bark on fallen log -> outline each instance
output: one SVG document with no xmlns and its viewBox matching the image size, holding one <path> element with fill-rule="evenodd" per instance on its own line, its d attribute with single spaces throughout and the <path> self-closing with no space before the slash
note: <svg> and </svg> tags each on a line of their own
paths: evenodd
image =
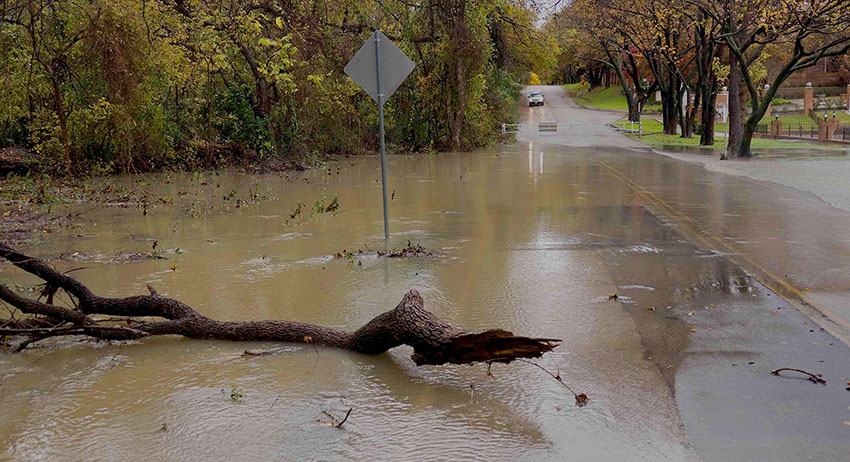
<svg viewBox="0 0 850 462">
<path fill-rule="evenodd" d="M 242 341 L 267 341 L 318 344 L 368 354 L 378 354 L 404 344 L 414 347 L 412 358 L 417 365 L 463 364 L 477 362 L 498 362 L 507 363 L 519 358 L 536 358 L 556 347 L 561 340 L 515 336 L 510 332 L 498 329 L 475 333 L 449 325 L 424 309 L 423 299 L 416 290 L 409 291 L 395 308 L 378 316 L 356 331 L 350 332 L 299 322 L 276 320 L 233 322 L 218 321 L 204 316 L 178 300 L 161 296 L 149 287 L 151 294 L 122 298 L 109 298 L 97 296 L 78 280 L 57 271 L 41 260 L 24 255 L 0 243 L 0 256 L 19 268 L 43 279 L 47 286 L 44 293 L 53 293 L 60 288 L 72 297 L 75 307 L 66 307 L 22 297 L 0 283 L 0 299 L 23 313 L 37 315 L 38 323 L 31 322 L 32 328 L 18 320 L 0 320 L 0 335 L 25 337 L 20 343 L 24 347 L 47 338 L 64 335 L 80 335 L 108 340 L 130 340 L 155 335 L 180 335 L 191 338 Z M 126 325 L 116 325 L 115 317 L 121 318 Z M 97 319 L 98 315 L 114 317 L 108 320 Z"/>
</svg>

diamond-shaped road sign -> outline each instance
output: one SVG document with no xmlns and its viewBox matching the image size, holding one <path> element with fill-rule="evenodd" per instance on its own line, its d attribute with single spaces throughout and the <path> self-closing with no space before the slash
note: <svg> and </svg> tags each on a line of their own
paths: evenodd
<svg viewBox="0 0 850 462">
<path fill-rule="evenodd" d="M 368 94 L 378 103 L 382 185 L 385 244 L 385 250 L 388 250 L 389 230 L 387 189 L 387 172 L 385 146 L 384 119 L 384 103 L 395 91 L 402 82 L 414 69 L 414 63 L 380 31 L 376 30 L 345 67 L 344 72 L 348 75 Z"/>
<path fill-rule="evenodd" d="M 415 67 L 414 63 L 394 44 L 381 31 L 375 31 L 344 68 L 344 72 L 348 75 L 370 96 L 382 105 L 394 92 Z M 381 86 L 382 99 L 378 99 L 378 77 L 376 39 L 380 40 L 380 74 L 382 79 Z"/>
</svg>

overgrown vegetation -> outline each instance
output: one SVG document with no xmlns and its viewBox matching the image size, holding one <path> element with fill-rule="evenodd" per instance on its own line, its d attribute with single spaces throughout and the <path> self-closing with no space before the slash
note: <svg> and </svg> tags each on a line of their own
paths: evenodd
<svg viewBox="0 0 850 462">
<path fill-rule="evenodd" d="M 377 143 L 377 107 L 341 70 L 374 28 L 381 28 L 417 64 L 414 71 L 388 103 L 386 113 L 388 139 L 396 150 L 420 151 L 468 149 L 494 142 L 498 126 L 511 118 L 519 90 L 534 68 L 543 80 L 554 65 L 553 44 L 533 25 L 538 13 L 523 0 L 429 0 L 412 4 L 403 0 L 318 2 L 314 0 L 279 2 L 260 0 L 93 0 L 79 3 L 65 0 L 4 0 L 0 25 L 0 94 L 5 101 L 0 116 L 0 147 L 23 147 L 34 154 L 34 169 L 45 172 L 98 174 L 241 164 L 305 165 L 330 156 L 354 154 L 374 150 Z"/>
</svg>

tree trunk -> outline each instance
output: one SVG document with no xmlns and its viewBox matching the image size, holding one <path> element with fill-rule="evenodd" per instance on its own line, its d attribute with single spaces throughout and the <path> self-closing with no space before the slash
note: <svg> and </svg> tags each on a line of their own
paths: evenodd
<svg viewBox="0 0 850 462">
<path fill-rule="evenodd" d="M 634 95 L 633 97 L 634 105 L 629 104 L 629 120 L 636 122 L 640 122 L 640 117 L 646 102 L 650 94 L 654 92 L 657 85 L 654 83 L 648 87 L 643 87 L 642 73 L 637 61 L 632 53 L 627 53 L 628 61 L 624 71 L 629 75 L 634 85 Z"/>
<path fill-rule="evenodd" d="M 620 84 L 627 101 L 628 113 L 629 120 L 635 122 L 639 121 L 639 110 L 635 96 L 623 71 L 621 56 L 621 52 L 617 52 L 616 56 L 611 51 L 606 44 L 602 44 L 610 61 L 611 65 Z"/>
<path fill-rule="evenodd" d="M 636 122 L 640 122 L 640 107 L 639 109 L 640 104 L 632 99 L 630 99 L 628 106 L 629 107 L 628 112 L 628 117 L 629 121 Z"/>
<path fill-rule="evenodd" d="M 556 347 L 560 340 L 514 336 L 511 332 L 497 329 L 477 333 L 465 331 L 447 324 L 425 309 L 422 297 L 414 290 L 409 291 L 395 308 L 378 316 L 353 333 L 305 323 L 277 320 L 234 322 L 219 321 L 204 316 L 178 300 L 160 296 L 149 286 L 151 294 L 124 298 L 108 298 L 97 296 L 80 282 L 53 269 L 42 261 L 19 253 L 0 243 L 0 256 L 22 269 L 46 281 L 47 302 L 25 299 L 0 283 L 0 299 L 24 313 L 38 315 L 35 319 L 0 321 L 0 334 L 23 338 L 16 351 L 22 350 L 32 343 L 54 336 L 80 335 L 109 340 L 127 340 L 156 335 L 181 335 L 189 338 L 240 341 L 262 341 L 306 343 L 335 347 L 366 354 L 379 354 L 404 343 L 415 348 L 412 358 L 417 365 L 462 364 L 476 362 L 510 362 L 519 358 L 536 358 Z M 53 305 L 53 294 L 60 288 L 76 300 L 76 309 Z M 120 317 L 121 323 L 97 319 L 96 315 Z M 161 317 L 164 321 L 149 320 Z"/>
<path fill-rule="evenodd" d="M 453 2 L 452 29 L 449 57 L 453 62 L 449 69 L 447 103 L 447 112 L 452 150 L 458 152 L 462 147 L 462 138 L 466 107 L 466 53 L 473 52 L 467 49 L 467 33 L 465 21 L 466 13 L 466 0 L 457 0 Z"/>
<path fill-rule="evenodd" d="M 751 143 L 756 126 L 756 124 L 750 124 L 749 122 L 741 126 L 741 135 L 738 148 L 736 152 L 738 157 L 749 158 L 747 157 L 752 157 L 751 147 Z"/>
<path fill-rule="evenodd" d="M 62 94 L 61 86 L 55 77 L 51 77 L 51 81 L 54 99 L 54 109 L 57 115 L 60 127 L 60 139 L 63 149 L 63 163 L 66 172 L 70 171 L 71 167 L 70 145 L 67 127 L 67 115 L 64 106 L 64 97 Z"/>
<path fill-rule="evenodd" d="M 702 97 L 703 99 L 700 124 L 701 124 L 700 146 L 711 146 L 716 142 L 714 137 L 716 113 L 715 109 L 716 99 L 716 82 L 713 86 L 709 85 L 701 87 Z"/>
<path fill-rule="evenodd" d="M 715 57 L 723 49 L 713 43 L 704 25 L 700 25 L 695 28 L 695 42 L 697 46 L 697 56 L 696 63 L 698 79 L 698 95 L 701 99 L 702 109 L 700 113 L 700 123 L 701 129 L 700 146 L 709 146 L 715 143 L 714 137 L 716 113 L 717 77 L 712 64 Z"/>
<path fill-rule="evenodd" d="M 686 114 L 685 128 L 687 129 L 687 136 L 683 135 L 683 137 L 690 138 L 693 133 L 695 121 L 697 113 L 700 109 L 701 101 L 701 96 L 699 92 L 695 92 L 694 102 L 690 110 Z"/>
<path fill-rule="evenodd" d="M 671 135 L 676 135 L 678 131 L 678 115 L 677 92 L 669 84 L 666 85 L 667 91 L 662 91 L 662 108 L 663 118 L 664 134 Z"/>
<path fill-rule="evenodd" d="M 255 115 L 266 117 L 270 115 L 274 101 L 272 99 L 272 85 L 266 78 L 255 59 L 253 51 L 247 46 L 235 40 L 234 40 L 249 68 L 254 79 L 255 84 L 256 98 L 254 102 Z"/>
<path fill-rule="evenodd" d="M 716 74 L 712 66 L 712 62 L 715 55 L 720 53 L 715 53 L 716 49 L 706 38 L 703 31 L 701 54 L 698 61 L 699 73 L 699 91 L 702 101 L 702 109 L 700 115 L 701 134 L 700 139 L 700 146 L 712 146 L 715 142 L 715 132 L 717 87 L 718 83 Z"/>
<path fill-rule="evenodd" d="M 466 103 L 466 79 L 464 69 L 464 61 L 459 55 L 456 65 L 457 78 L 456 87 L 455 104 L 453 108 L 451 128 L 452 146 L 452 150 L 456 152 L 461 150 L 462 146 L 462 136 L 465 119 Z"/>
<path fill-rule="evenodd" d="M 741 93 L 742 76 L 738 61 L 734 55 L 730 53 L 730 64 L 729 87 L 728 103 L 729 113 L 727 121 L 728 125 L 728 146 L 725 158 L 732 157 L 736 157 L 740 155 L 743 133 Z"/>
</svg>

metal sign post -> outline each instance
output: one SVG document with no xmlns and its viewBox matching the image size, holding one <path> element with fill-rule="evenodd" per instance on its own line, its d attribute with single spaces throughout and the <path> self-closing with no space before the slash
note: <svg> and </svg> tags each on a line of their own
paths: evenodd
<svg viewBox="0 0 850 462">
<path fill-rule="evenodd" d="M 414 63 L 380 31 L 376 30 L 344 68 L 345 73 L 351 77 L 358 85 L 378 103 L 379 113 L 379 132 L 383 203 L 385 244 L 388 240 L 389 236 L 388 204 L 387 195 L 387 182 L 384 121 L 384 104 L 414 68 Z"/>
<path fill-rule="evenodd" d="M 382 188 L 383 210 L 385 242 L 388 241 L 389 235 L 388 212 L 386 161 L 385 144 L 384 119 L 384 96 L 382 93 L 382 78 L 381 45 L 381 40 L 376 31 L 374 35 L 375 39 L 376 71 L 377 100 L 379 108 L 379 127 L 380 153 L 382 184 Z"/>
</svg>

